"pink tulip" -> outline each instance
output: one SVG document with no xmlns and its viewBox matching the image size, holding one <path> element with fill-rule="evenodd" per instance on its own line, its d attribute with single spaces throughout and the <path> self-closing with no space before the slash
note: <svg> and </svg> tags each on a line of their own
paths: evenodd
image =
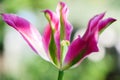
<svg viewBox="0 0 120 80">
<path fill-rule="evenodd" d="M 50 10 L 45 10 L 43 11 L 48 21 L 48 23 L 46 27 L 45 28 L 43 35 L 41 35 L 37 29 L 28 21 L 14 14 L 2 14 L 2 17 L 5 22 L 10 26 L 17 30 L 22 36 L 32 49 L 44 59 L 52 63 L 60 70 L 65 70 L 73 66 L 76 66 L 80 64 L 83 59 L 93 52 L 98 52 L 99 50 L 97 45 L 99 36 L 103 30 L 116 20 L 117 19 L 111 18 L 103 19 L 105 13 L 102 13 L 95 16 L 89 21 L 88 26 L 88 27 L 85 33 L 82 37 L 79 35 L 77 36 L 79 37 L 71 42 L 70 43 L 70 38 L 73 27 L 72 26 L 67 19 L 68 12 L 68 8 L 66 4 L 64 2 L 60 2 L 57 7 L 56 12 L 54 12 Z"/>
</svg>

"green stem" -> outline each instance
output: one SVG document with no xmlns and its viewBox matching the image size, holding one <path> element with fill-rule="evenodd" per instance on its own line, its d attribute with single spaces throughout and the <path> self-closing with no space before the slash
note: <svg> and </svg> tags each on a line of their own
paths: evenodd
<svg viewBox="0 0 120 80">
<path fill-rule="evenodd" d="M 62 80 L 63 78 L 64 72 L 60 70 L 59 69 L 58 80 Z"/>
</svg>

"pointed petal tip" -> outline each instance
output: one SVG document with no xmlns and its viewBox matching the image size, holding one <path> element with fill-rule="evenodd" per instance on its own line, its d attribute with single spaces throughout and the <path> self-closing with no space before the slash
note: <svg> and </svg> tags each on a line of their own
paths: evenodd
<svg viewBox="0 0 120 80">
<path fill-rule="evenodd" d="M 62 6 L 65 6 L 66 4 L 65 3 L 61 1 L 61 2 L 58 3 Z"/>
<path fill-rule="evenodd" d="M 112 23 L 118 20 L 114 18 L 110 18 L 108 19 L 110 23 Z"/>
<path fill-rule="evenodd" d="M 1 13 L 0 15 L 1 15 L 3 19 L 7 16 L 11 14 Z"/>
<path fill-rule="evenodd" d="M 45 13 L 43 14 L 46 14 L 50 16 L 52 16 L 52 11 L 47 9 L 45 10 L 41 11 Z"/>
<path fill-rule="evenodd" d="M 112 23 L 118 20 L 116 19 L 111 17 L 105 20 L 108 20 L 108 22 Z"/>
<path fill-rule="evenodd" d="M 0 13 L 0 16 L 2 16 L 7 13 Z"/>
<path fill-rule="evenodd" d="M 44 12 L 45 15 L 48 20 L 50 20 L 52 18 L 53 14 L 51 10 L 46 9 L 46 10 L 41 11 Z"/>
<path fill-rule="evenodd" d="M 6 14 L 7 13 L 0 13 L 0 16 L 4 17 Z"/>
<path fill-rule="evenodd" d="M 0 16 L 4 15 L 2 14 L 4 13 L 0 13 Z"/>
<path fill-rule="evenodd" d="M 106 10 L 105 12 L 98 14 L 100 16 L 104 17 L 106 13 Z"/>
<path fill-rule="evenodd" d="M 66 3 L 62 2 L 58 2 L 60 3 L 58 5 L 59 9 L 63 9 L 64 10 L 65 9 L 66 11 L 67 7 Z"/>
<path fill-rule="evenodd" d="M 116 21 L 117 19 L 111 17 L 108 19 L 112 22 Z M 105 11 L 105 12 L 98 14 L 104 17 L 104 15 L 105 15 L 107 11 Z"/>
<path fill-rule="evenodd" d="M 0 15 L 2 16 L 2 20 L 7 23 L 7 24 L 11 26 L 15 26 L 14 22 L 14 18 L 17 16 L 15 14 L 11 14 L 3 13 Z"/>
<path fill-rule="evenodd" d="M 5 19 L 16 16 L 15 14 L 10 14 L 12 13 L 8 14 L 6 13 L 1 13 L 0 15 L 1 15 L 3 19 Z"/>
<path fill-rule="evenodd" d="M 117 19 L 113 18 L 111 18 L 112 23 L 113 22 L 117 21 Z"/>
<path fill-rule="evenodd" d="M 46 10 L 42 10 L 42 12 L 46 13 L 51 11 L 47 9 Z"/>
<path fill-rule="evenodd" d="M 51 18 L 53 15 L 52 11 L 47 9 L 45 10 L 41 11 L 45 13 L 44 14 L 48 17 L 46 18 Z"/>
<path fill-rule="evenodd" d="M 104 11 L 103 13 L 100 13 L 105 15 L 107 12 L 108 11 Z"/>
<path fill-rule="evenodd" d="M 3 20 L 4 14 L 5 13 L 0 13 L 0 15 L 2 18 Z"/>
</svg>

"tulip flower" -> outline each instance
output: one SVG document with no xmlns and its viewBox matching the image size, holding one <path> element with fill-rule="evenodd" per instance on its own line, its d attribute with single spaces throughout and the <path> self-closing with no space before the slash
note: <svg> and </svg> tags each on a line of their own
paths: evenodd
<svg viewBox="0 0 120 80">
<path fill-rule="evenodd" d="M 103 18 L 105 15 L 105 13 L 102 13 L 95 16 L 89 21 L 87 29 L 84 35 L 82 36 L 78 35 L 78 37 L 71 42 L 70 43 L 70 39 L 71 33 L 73 28 L 69 21 L 67 20 L 68 12 L 69 11 L 67 5 L 63 2 L 59 2 L 58 6 L 57 7 L 56 12 L 54 12 L 50 10 L 45 10 L 43 11 L 48 21 L 48 23 L 45 28 L 43 35 L 41 35 L 37 29 L 28 21 L 25 19 L 18 16 L 14 14 L 7 14 L 5 13 L 1 14 L 1 15 L 3 19 L 7 24 L 15 29 L 21 34 L 24 39 L 32 49 L 33 51 L 39 55 L 44 59 L 47 61 L 48 61 L 55 65 L 59 70 L 59 75 L 58 80 L 62 80 L 63 72 L 63 71 L 72 67 L 78 66 L 82 61 L 84 59 L 90 54 L 93 52 L 98 52 L 99 50 L 97 45 L 99 36 L 109 25 L 115 21 L 117 20 L 113 18 L 109 18 L 103 19 Z"/>
</svg>

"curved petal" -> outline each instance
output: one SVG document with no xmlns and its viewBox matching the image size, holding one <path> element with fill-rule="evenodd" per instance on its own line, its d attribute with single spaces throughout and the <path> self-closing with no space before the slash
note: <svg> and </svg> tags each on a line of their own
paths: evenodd
<svg viewBox="0 0 120 80">
<path fill-rule="evenodd" d="M 97 36 L 92 35 L 90 36 L 88 41 L 86 41 L 82 38 L 79 37 L 73 41 L 70 45 L 68 49 L 68 51 L 65 58 L 63 65 L 63 69 L 67 69 L 72 66 L 80 64 L 81 61 L 88 55 L 92 52 L 98 52 L 97 40 L 93 40 L 97 38 L 93 38 L 95 37 L 99 37 L 96 35 Z M 97 33 L 98 31 L 94 34 L 99 34 Z"/>
<path fill-rule="evenodd" d="M 88 24 L 88 28 L 89 30 L 93 30 L 97 25 L 101 19 L 105 16 L 105 13 L 100 13 L 102 14 L 99 14 L 95 16 L 91 19 L 90 20 Z"/>
<path fill-rule="evenodd" d="M 99 32 L 101 32 L 107 27 L 111 24 L 117 20 L 113 18 L 106 18 L 108 19 L 101 20 L 98 25 L 99 29 Z"/>
<path fill-rule="evenodd" d="M 53 12 L 49 10 L 44 10 L 45 15 L 48 20 L 49 24 L 47 25 L 49 25 L 51 29 L 51 33 L 49 34 L 51 34 L 49 46 L 49 51 L 50 57 L 51 57 L 53 62 L 57 65 L 59 65 L 60 61 L 60 33 L 59 35 L 60 31 L 60 24 L 58 15 Z"/>
<path fill-rule="evenodd" d="M 94 30 L 95 32 L 94 28 L 95 29 L 99 27 L 97 26 L 100 20 L 104 17 L 105 13 L 100 13 L 102 14 L 99 14 L 90 19 L 89 24 L 88 22 L 88 27 L 83 37 L 85 39 L 85 41 Z"/>
<path fill-rule="evenodd" d="M 54 37 L 57 49 L 57 58 L 59 61 L 60 62 L 61 55 L 60 52 L 61 54 L 60 49 L 60 32 L 58 31 L 56 31 L 54 35 Z"/>
<path fill-rule="evenodd" d="M 22 18 L 17 16 L 18 15 L 12 14 L 2 14 L 2 17 L 5 22 L 12 27 L 18 31 L 26 41 L 33 50 L 43 58 L 46 60 L 49 60 L 46 53 L 45 54 L 45 50 L 44 50 L 41 36 L 36 28 L 31 25 L 30 22 L 29 22 L 26 20 Z"/>
<path fill-rule="evenodd" d="M 61 27 L 60 28 L 60 34 L 61 40 L 70 40 L 71 33 L 73 28 L 72 26 L 67 19 L 68 13 L 69 11 L 67 6 L 64 2 L 60 2 L 57 7 L 56 11 L 58 15 L 60 18 Z"/>
<path fill-rule="evenodd" d="M 43 38 L 44 46 L 47 54 L 48 53 L 49 53 L 49 47 L 51 34 L 51 29 L 49 24 L 48 24 L 45 29 L 42 37 Z M 48 55 L 49 55 L 50 54 L 48 54 Z"/>
<path fill-rule="evenodd" d="M 82 58 L 83 58 L 83 53 L 87 51 L 85 50 L 86 44 L 85 46 L 86 43 L 79 37 L 73 41 L 70 45 L 67 52 L 64 62 L 63 66 L 65 67 L 63 68 L 68 68 L 75 64 Z"/>
<path fill-rule="evenodd" d="M 60 22 L 59 24 L 59 19 L 58 15 L 55 14 L 57 13 L 55 13 L 50 10 L 44 10 L 43 13 L 44 11 L 45 15 L 49 22 L 50 27 L 55 30 L 59 30 Z"/>
<path fill-rule="evenodd" d="M 103 18 L 105 13 L 103 13 L 98 15 L 97 15 L 90 20 L 89 23 L 88 27 L 83 37 L 82 38 L 78 38 L 72 42 L 70 46 L 69 47 L 65 60 L 64 65 L 66 65 L 62 68 L 66 68 L 64 69 L 71 67 L 71 66 L 80 64 L 81 61 L 88 55 L 93 52 L 98 52 L 99 48 L 98 50 L 97 42 L 98 44 L 99 31 L 103 30 L 107 26 L 116 20 L 112 18 L 108 18 L 104 20 L 101 19 Z"/>
</svg>

